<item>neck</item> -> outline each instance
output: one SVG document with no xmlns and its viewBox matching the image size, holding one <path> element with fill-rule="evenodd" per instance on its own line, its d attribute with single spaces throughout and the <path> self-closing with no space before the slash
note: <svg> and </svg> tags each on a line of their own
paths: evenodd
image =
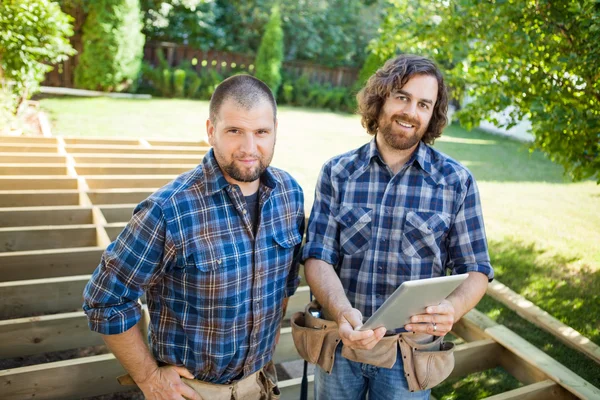
<svg viewBox="0 0 600 400">
<path fill-rule="evenodd" d="M 414 152 L 417 148 L 420 142 L 417 142 L 413 147 L 404 150 L 400 150 L 393 148 L 386 144 L 382 137 L 378 134 L 376 137 L 376 142 L 378 150 L 382 158 L 385 163 L 392 171 L 394 175 L 398 173 L 410 158 Z"/>
</svg>

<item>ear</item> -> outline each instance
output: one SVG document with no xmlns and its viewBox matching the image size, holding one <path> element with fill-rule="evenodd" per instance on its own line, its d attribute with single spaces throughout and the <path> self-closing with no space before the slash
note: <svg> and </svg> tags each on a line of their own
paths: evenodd
<svg viewBox="0 0 600 400">
<path fill-rule="evenodd" d="M 211 119 L 207 119 L 206 124 L 206 129 L 209 142 L 210 146 L 214 146 L 215 127 L 211 121 L 209 120 Z"/>
</svg>

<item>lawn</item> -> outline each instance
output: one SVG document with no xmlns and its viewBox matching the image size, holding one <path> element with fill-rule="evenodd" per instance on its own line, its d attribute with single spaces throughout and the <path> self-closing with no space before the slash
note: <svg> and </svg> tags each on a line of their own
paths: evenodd
<svg viewBox="0 0 600 400">
<path fill-rule="evenodd" d="M 570 183 L 563 178 L 562 169 L 537 152 L 530 153 L 527 145 L 510 139 L 475 130 L 468 132 L 457 126 L 449 126 L 434 146 L 459 160 L 474 173 L 480 189 L 491 257 L 499 280 L 557 318 L 600 345 L 600 187 L 593 182 Z M 50 114 L 55 134 L 69 136 L 94 136 L 204 138 L 208 102 L 184 100 L 130 100 L 50 98 L 41 100 L 42 107 Z M 273 164 L 291 172 L 305 189 L 308 208 L 312 203 L 313 190 L 321 166 L 328 158 L 361 145 L 370 139 L 361 126 L 357 116 L 294 108 L 281 107 L 279 111 L 279 127 L 276 153 Z M 595 385 L 600 388 L 598 365 L 563 345 L 551 336 L 536 328 L 487 296 L 477 307 L 496 321 L 507 326 Z M 434 392 L 438 399 L 481 398 L 514 387 L 517 383 L 500 370 L 493 370 L 453 382 L 448 382 Z"/>
</svg>

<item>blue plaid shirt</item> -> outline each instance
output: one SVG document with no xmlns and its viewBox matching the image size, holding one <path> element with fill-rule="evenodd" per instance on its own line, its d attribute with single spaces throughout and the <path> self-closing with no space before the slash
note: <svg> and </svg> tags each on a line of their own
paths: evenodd
<svg viewBox="0 0 600 400">
<path fill-rule="evenodd" d="M 396 289 L 404 281 L 442 276 L 449 270 L 456 274 L 478 271 L 493 279 L 493 270 L 490 263 L 477 186 L 470 172 L 456 161 L 421 142 L 411 158 L 395 176 L 381 159 L 374 138 L 371 142 L 355 150 L 333 158 L 323 166 L 315 192 L 315 199 L 307 231 L 307 238 L 302 257 L 320 259 L 334 266 L 351 304 L 366 317 L 371 316 Z"/>
<path fill-rule="evenodd" d="M 211 150 L 197 168 L 183 174 L 156 192 L 136 207 L 133 217 L 115 241 L 109 245 L 84 292 L 84 307 L 91 330 L 104 334 L 119 334 L 133 327 L 141 317 L 141 308 L 137 301 L 145 291 L 151 319 L 149 330 L 150 347 L 157 361 L 185 367 L 200 380 L 215 383 L 226 383 L 249 375 L 260 369 L 271 359 L 282 316 L 282 300 L 294 293 L 298 285 L 298 262 L 304 226 L 303 194 L 299 185 L 285 172 L 270 166 L 262 176 L 259 192 L 260 220 L 255 234 L 243 194 L 237 185 L 231 185 L 225 180 Z"/>
</svg>

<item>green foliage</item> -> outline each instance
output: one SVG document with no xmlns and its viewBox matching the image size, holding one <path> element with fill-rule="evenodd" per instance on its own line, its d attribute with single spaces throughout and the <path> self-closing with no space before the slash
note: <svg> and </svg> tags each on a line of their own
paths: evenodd
<svg viewBox="0 0 600 400">
<path fill-rule="evenodd" d="M 174 96 L 176 97 L 183 98 L 185 95 L 185 93 L 186 71 L 180 68 L 174 70 L 173 74 Z"/>
<path fill-rule="evenodd" d="M 333 87 L 328 84 L 324 85 L 316 83 L 311 83 L 306 75 L 295 78 L 286 74 L 283 82 L 280 88 L 278 99 L 278 104 L 283 104 L 303 107 L 318 108 L 344 112 L 352 112 L 356 109 L 355 99 L 355 92 L 353 88 L 339 87 Z"/>
<path fill-rule="evenodd" d="M 16 113 L 17 105 L 28 98 L 38 90 L 40 82 L 44 79 L 45 73 L 53 68 L 47 64 L 53 64 L 64 61 L 75 52 L 69 43 L 67 38 L 73 34 L 69 16 L 63 13 L 57 3 L 47 0 L 0 0 L 0 85 L 4 94 L 1 108 L 6 108 L 3 113 Z"/>
<path fill-rule="evenodd" d="M 281 67 L 283 59 L 283 32 L 281 26 L 281 16 L 278 6 L 274 6 L 272 10 L 270 19 L 266 26 L 261 42 L 255 62 L 255 76 L 267 84 L 271 89 L 274 94 L 276 94 L 282 79 L 281 74 Z"/>
<path fill-rule="evenodd" d="M 401 51 L 426 55 L 436 59 L 443 69 L 456 97 L 468 96 L 472 100 L 458 115 L 462 125 L 471 128 L 485 118 L 500 127 L 510 128 L 524 118 L 530 119 L 535 139 L 534 146 L 545 152 L 554 161 L 561 164 L 570 178 L 576 180 L 592 178 L 600 182 L 600 73 L 600 3 L 593 0 L 576 1 L 572 0 L 521 2 L 496 1 L 492 4 L 470 0 L 459 0 L 451 2 L 419 2 L 415 0 L 389 0 L 389 11 L 382 26 L 380 38 L 372 43 L 371 49 L 384 59 Z M 508 111 L 508 120 L 502 121 L 496 113 Z"/>
<path fill-rule="evenodd" d="M 190 98 L 194 98 L 199 89 L 202 84 L 202 79 L 198 75 L 193 69 L 186 69 L 185 71 L 188 84 L 186 93 L 186 97 Z"/>
<path fill-rule="evenodd" d="M 75 82 L 78 87 L 96 90 L 113 91 L 134 90 L 137 83 L 138 76 L 140 72 L 145 38 L 141 32 L 142 28 L 139 0 L 98 0 L 88 3 L 86 9 L 88 13 L 83 29 L 83 50 L 75 71 Z"/>
</svg>

